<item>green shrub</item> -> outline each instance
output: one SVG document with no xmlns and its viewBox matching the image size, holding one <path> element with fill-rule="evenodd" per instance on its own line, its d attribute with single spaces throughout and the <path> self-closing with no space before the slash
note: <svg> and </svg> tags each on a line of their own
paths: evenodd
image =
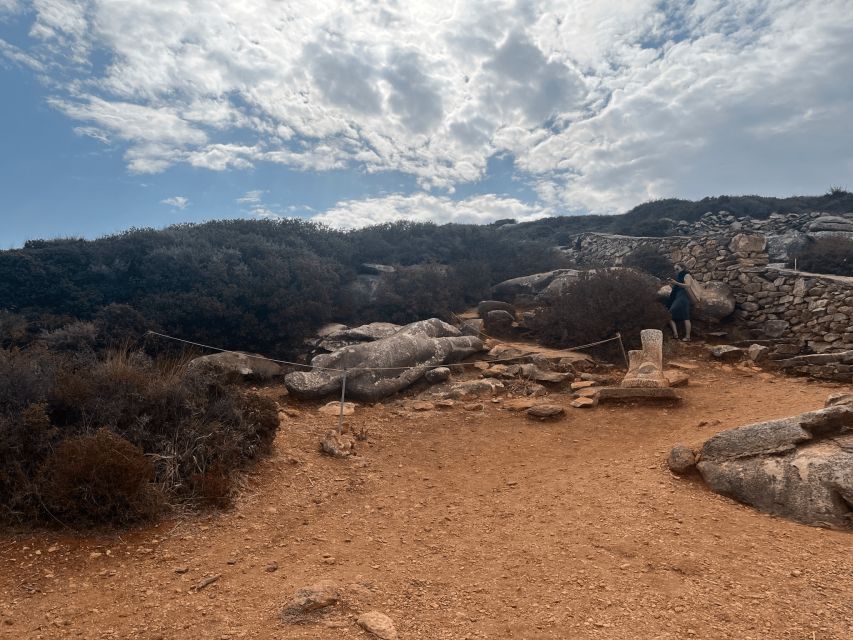
<svg viewBox="0 0 853 640">
<path fill-rule="evenodd" d="M 797 268 L 801 270 L 816 273 L 846 276 L 853 276 L 853 240 L 840 236 L 826 236 L 810 242 L 795 256 Z"/>
<path fill-rule="evenodd" d="M 590 343 L 613 337 L 617 332 L 621 333 L 626 348 L 640 348 L 640 330 L 665 327 L 669 317 L 664 307 L 656 298 L 657 286 L 649 276 L 628 269 L 584 271 L 577 280 L 569 285 L 560 296 L 553 299 L 537 313 L 532 327 L 539 340 L 547 345 L 564 348 Z M 597 349 L 595 355 L 613 360 L 621 359 L 622 355 L 617 342 L 612 342 Z"/>
</svg>

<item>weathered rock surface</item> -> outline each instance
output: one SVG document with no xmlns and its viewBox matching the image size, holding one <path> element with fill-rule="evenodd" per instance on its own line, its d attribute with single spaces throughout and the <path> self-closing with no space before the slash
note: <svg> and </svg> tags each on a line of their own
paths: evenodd
<svg viewBox="0 0 853 640">
<path fill-rule="evenodd" d="M 526 412 L 529 417 L 540 420 L 555 419 L 565 415 L 565 408 L 559 405 L 545 404 L 540 404 L 529 408 Z"/>
<path fill-rule="evenodd" d="M 525 301 L 531 301 L 558 277 L 562 276 L 569 277 L 577 277 L 578 271 L 570 269 L 560 269 L 552 271 L 544 272 L 507 280 L 495 285 L 492 290 L 492 295 L 497 299 L 515 303 L 520 296 Z"/>
<path fill-rule="evenodd" d="M 696 315 L 701 319 L 714 322 L 720 321 L 728 317 L 735 311 L 736 305 L 736 299 L 731 289 L 727 284 L 720 282 L 708 282 L 702 284 L 702 297 L 696 306 Z"/>
<path fill-rule="evenodd" d="M 321 580 L 315 584 L 298 589 L 291 600 L 286 606 L 282 612 L 285 617 L 297 616 L 316 611 L 335 605 L 340 599 L 341 595 L 338 586 L 330 580 Z"/>
<path fill-rule="evenodd" d="M 188 363 L 188 369 L 207 369 L 225 373 L 238 375 L 249 379 L 266 380 L 283 374 L 283 368 L 276 363 L 250 353 L 236 352 L 224 352 L 195 358 Z"/>
<path fill-rule="evenodd" d="M 770 350 L 767 346 L 756 344 L 752 344 L 748 349 L 747 353 L 750 360 L 757 363 L 764 361 L 769 357 Z"/>
<path fill-rule="evenodd" d="M 667 460 L 667 464 L 670 470 L 677 474 L 681 475 L 689 473 L 695 468 L 696 462 L 694 451 L 684 444 L 678 443 L 672 449 Z"/>
<path fill-rule="evenodd" d="M 514 319 L 513 315 L 506 311 L 502 310 L 493 310 L 485 314 L 484 321 L 485 332 L 493 336 L 506 337 L 512 334 Z"/>
<path fill-rule="evenodd" d="M 435 384 L 447 381 L 451 375 L 451 369 L 447 367 L 436 367 L 425 372 L 424 379 L 431 384 Z"/>
<path fill-rule="evenodd" d="M 485 379 L 481 380 L 476 380 L 461 382 L 453 385 L 448 394 L 450 397 L 458 399 L 463 397 L 494 395 L 499 392 L 504 390 L 504 384 L 498 380 L 492 379 Z"/>
<path fill-rule="evenodd" d="M 321 453 L 337 458 L 346 458 L 356 453 L 355 443 L 355 439 L 351 434 L 347 433 L 339 434 L 336 429 L 329 429 L 326 433 L 320 444 Z"/>
<path fill-rule="evenodd" d="M 792 417 L 744 426 L 719 433 L 706 441 L 700 452 L 697 467 L 704 480 L 711 489 L 767 512 L 810 524 L 853 529 L 853 405 L 839 398 L 838 403 L 819 410 Z"/>
<path fill-rule="evenodd" d="M 744 351 L 741 348 L 729 345 L 718 345 L 712 347 L 709 349 L 711 356 L 719 360 L 730 362 L 740 360 L 743 356 Z"/>
<path fill-rule="evenodd" d="M 480 318 L 485 318 L 486 314 L 492 311 L 500 310 L 508 312 L 510 315 L 515 316 L 516 311 L 514 306 L 508 302 L 493 300 L 486 300 L 480 302 L 477 307 L 477 311 Z"/>
<path fill-rule="evenodd" d="M 357 620 L 357 624 L 369 633 L 383 640 L 398 640 L 398 635 L 392 620 L 386 615 L 377 611 L 370 611 L 359 616 Z"/>
<path fill-rule="evenodd" d="M 332 401 L 323 406 L 318 409 L 318 412 L 325 415 L 338 416 L 341 412 L 340 401 Z M 356 406 L 353 402 L 343 402 L 343 415 L 348 416 L 354 414 Z"/>
<path fill-rule="evenodd" d="M 317 355 L 310 363 L 315 369 L 308 372 L 294 372 L 285 376 L 285 386 L 294 395 L 305 398 L 318 398 L 340 392 L 344 370 L 348 370 L 346 393 L 347 397 L 368 402 L 375 402 L 409 386 L 421 378 L 429 370 L 437 365 L 458 361 L 483 349 L 482 340 L 472 336 L 462 336 L 458 329 L 435 318 L 407 325 L 390 336 L 366 343 L 350 346 L 330 354 Z"/>
</svg>

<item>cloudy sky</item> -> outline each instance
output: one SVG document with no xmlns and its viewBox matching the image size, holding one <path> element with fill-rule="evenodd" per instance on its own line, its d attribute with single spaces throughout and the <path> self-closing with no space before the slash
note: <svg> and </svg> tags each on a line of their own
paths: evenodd
<svg viewBox="0 0 853 640">
<path fill-rule="evenodd" d="M 826 192 L 831 185 L 853 188 L 853 0 L 538 0 L 534 1 L 296 0 L 0 0 L 0 246 L 9 248 L 33 237 L 95 236 L 127 228 L 226 217 L 303 216 L 337 226 L 358 226 L 400 218 L 470 222 L 588 213 L 618 213 L 651 198 L 753 193 L 776 195 Z"/>
</svg>

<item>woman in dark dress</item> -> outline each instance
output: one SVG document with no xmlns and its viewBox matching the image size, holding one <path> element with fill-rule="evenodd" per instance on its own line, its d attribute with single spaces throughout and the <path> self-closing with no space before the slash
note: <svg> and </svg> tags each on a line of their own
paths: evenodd
<svg viewBox="0 0 853 640">
<path fill-rule="evenodd" d="M 672 288 L 667 305 L 671 316 L 670 324 L 674 337 L 678 340 L 677 322 L 683 321 L 685 328 L 685 336 L 682 341 L 691 341 L 691 333 L 692 327 L 690 318 L 692 305 L 690 296 L 687 291 L 692 281 L 692 277 L 686 269 L 680 264 L 675 264 L 676 278 L 668 280 Z"/>
</svg>

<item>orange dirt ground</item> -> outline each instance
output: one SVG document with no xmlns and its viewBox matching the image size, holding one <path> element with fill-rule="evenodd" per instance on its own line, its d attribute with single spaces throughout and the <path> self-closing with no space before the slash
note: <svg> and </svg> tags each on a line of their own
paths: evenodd
<svg viewBox="0 0 853 640">
<path fill-rule="evenodd" d="M 699 480 L 675 478 L 666 468 L 665 457 L 675 441 L 697 444 L 721 429 L 818 408 L 838 386 L 728 368 L 698 358 L 682 407 L 666 409 L 627 405 L 571 410 L 561 422 L 537 423 L 487 400 L 483 411 L 467 412 L 461 406 L 422 413 L 408 411 L 408 398 L 358 410 L 348 423 L 370 430 L 358 458 L 342 461 L 320 456 L 319 437 L 335 419 L 316 414 L 316 405 L 299 404 L 300 415 L 283 422 L 273 454 L 253 471 L 232 510 L 182 518 L 131 531 L 99 533 L 44 532 L 0 535 L 0 638 L 281 639 L 368 638 L 353 622 L 359 613 L 376 608 L 394 619 L 401 639 L 525 638 L 706 638 L 853 639 L 853 534 L 810 527 L 765 515 L 708 491 Z M 330 612 L 304 624 L 284 624 L 277 615 L 296 589 L 326 577 L 341 584 L 345 599 Z M 196 592 L 192 587 L 216 574 L 220 579 Z M 568 405 L 569 395 L 555 393 L 548 400 Z"/>
</svg>

